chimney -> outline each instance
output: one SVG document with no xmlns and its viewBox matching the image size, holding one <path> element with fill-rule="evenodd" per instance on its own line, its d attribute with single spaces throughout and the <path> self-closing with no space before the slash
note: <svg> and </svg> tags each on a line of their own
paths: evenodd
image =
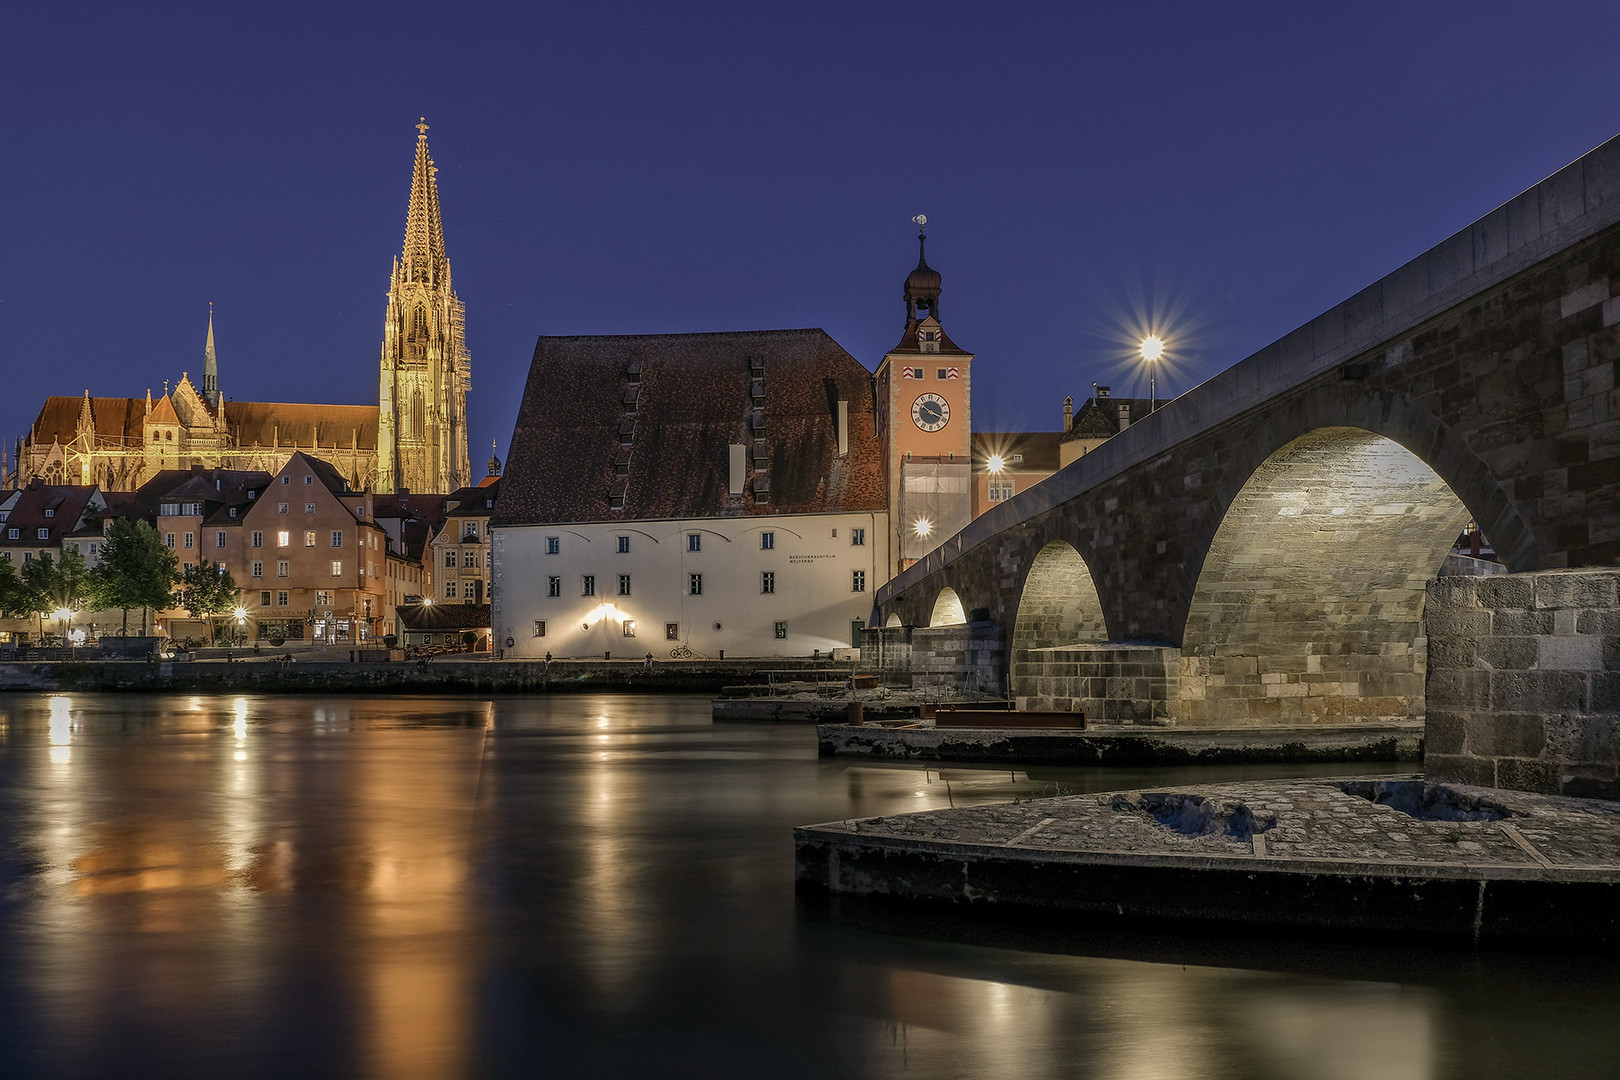
<svg viewBox="0 0 1620 1080">
<path fill-rule="evenodd" d="M 1096 397 L 1098 400 L 1107 399 L 1110 395 L 1110 387 L 1105 385 L 1103 386 L 1096 386 L 1094 383 Z"/>
<path fill-rule="evenodd" d="M 1072 426 L 1073 414 L 1073 401 L 1072 396 L 1065 396 L 1063 403 L 1063 409 L 1062 432 L 1067 433 Z"/>
<path fill-rule="evenodd" d="M 1131 424 L 1130 414 L 1130 408 L 1128 403 L 1121 403 L 1118 408 L 1118 430 L 1122 432 Z"/>
<path fill-rule="evenodd" d="M 744 490 L 746 475 L 746 444 L 729 444 L 729 494 L 735 496 L 740 496 Z"/>
<path fill-rule="evenodd" d="M 848 402 L 840 399 L 837 403 L 837 440 L 839 457 L 847 456 L 848 450 Z"/>
</svg>

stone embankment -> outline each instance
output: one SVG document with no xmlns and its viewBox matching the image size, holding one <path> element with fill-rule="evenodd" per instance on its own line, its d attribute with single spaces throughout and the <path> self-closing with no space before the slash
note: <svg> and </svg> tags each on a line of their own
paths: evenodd
<svg viewBox="0 0 1620 1080">
<path fill-rule="evenodd" d="M 1620 948 L 1620 803 L 1453 785 L 1427 785 L 1413 777 L 1354 781 L 1302 779 L 1086 795 L 805 826 L 795 830 L 797 884 L 803 890 L 951 904 L 974 909 L 1048 909 L 1105 921 L 1170 921 L 1460 944 Z"/>
<path fill-rule="evenodd" d="M 432 662 L 358 663 L 343 661 L 296 661 L 287 665 L 272 659 L 235 661 L 136 661 L 98 660 L 0 664 L 0 690 L 303 693 L 566 693 L 607 691 L 645 693 L 713 693 L 750 675 L 764 663 L 778 669 L 793 667 L 793 662 L 771 657 L 767 660 L 729 660 L 656 661 L 649 669 L 644 661 L 508 661 L 436 659 Z M 826 666 L 806 660 L 806 667 Z"/>
</svg>

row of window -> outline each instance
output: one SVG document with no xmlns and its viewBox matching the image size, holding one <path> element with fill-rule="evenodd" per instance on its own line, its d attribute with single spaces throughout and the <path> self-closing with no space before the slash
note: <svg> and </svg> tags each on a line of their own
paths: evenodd
<svg viewBox="0 0 1620 1080">
<path fill-rule="evenodd" d="M 479 553 L 474 551 L 463 552 L 461 566 L 468 568 L 478 568 L 481 564 L 481 557 Z M 452 550 L 447 550 L 444 554 L 444 567 L 453 568 L 457 566 L 456 553 Z"/>
<path fill-rule="evenodd" d="M 703 594 L 703 574 L 691 572 L 688 576 L 688 595 L 699 596 Z M 761 573 L 760 593 L 765 594 L 775 594 L 775 571 L 766 571 Z M 581 595 L 585 597 L 596 596 L 596 575 L 581 575 Z M 860 593 L 866 591 L 866 570 L 853 570 L 852 575 L 852 592 Z M 548 599 L 561 597 L 562 579 L 561 575 L 550 575 L 548 579 Z M 631 596 L 631 574 L 619 574 L 618 579 L 618 596 Z"/>
<path fill-rule="evenodd" d="M 545 539 L 545 554 L 556 555 L 560 554 L 561 537 L 548 535 Z M 687 533 L 687 551 L 699 553 L 702 549 L 702 533 Z M 852 546 L 865 546 L 866 532 L 864 527 L 850 529 L 850 542 Z M 774 550 L 774 531 L 765 531 L 760 534 L 760 549 L 765 550 Z M 631 549 L 631 536 L 620 534 L 617 538 L 617 553 L 629 553 Z M 837 536 L 837 530 L 833 529 L 833 537 Z"/>
<path fill-rule="evenodd" d="M 44 540 L 49 539 L 50 535 L 50 531 L 48 527 L 39 527 L 36 534 L 37 539 Z M 8 539 L 15 540 L 20 539 L 21 531 L 19 527 L 12 527 L 7 530 Z"/>
<path fill-rule="evenodd" d="M 342 548 L 344 543 L 344 530 L 331 530 L 329 538 L 331 548 Z M 312 548 L 317 547 L 317 530 L 305 530 L 303 534 L 303 547 Z M 277 546 L 283 548 L 291 546 L 291 531 L 284 530 L 276 532 Z M 254 548 L 262 548 L 264 544 L 264 532 L 255 530 L 250 534 L 250 545 Z M 217 535 L 216 546 L 223 548 L 226 544 L 226 531 L 219 531 Z M 168 534 L 168 546 L 173 547 L 173 534 Z M 191 533 L 186 533 L 186 546 L 190 547 Z"/>
<path fill-rule="evenodd" d="M 332 607 L 334 592 L 330 590 L 317 590 L 315 594 L 315 607 Z M 290 595 L 288 590 L 280 590 L 275 592 L 275 606 L 285 607 L 289 605 Z M 271 606 L 272 594 L 271 590 L 260 590 L 260 606 L 267 607 Z"/>
<path fill-rule="evenodd" d="M 277 560 L 276 565 L 276 577 L 281 578 L 290 578 L 290 560 Z M 330 560 L 330 576 L 336 578 L 343 576 L 343 560 Z M 264 562 L 255 561 L 250 564 L 250 577 L 259 578 L 263 577 Z"/>
<path fill-rule="evenodd" d="M 680 641 L 679 622 L 667 622 L 665 626 L 665 639 L 669 641 Z M 533 624 L 533 638 L 543 638 L 547 636 L 547 620 L 535 620 Z M 787 639 L 787 621 L 775 621 L 774 626 L 774 638 L 779 639 Z M 623 636 L 628 637 L 637 637 L 637 625 L 635 620 L 625 620 L 623 627 Z M 586 631 L 590 628 L 588 624 L 582 624 Z"/>
</svg>

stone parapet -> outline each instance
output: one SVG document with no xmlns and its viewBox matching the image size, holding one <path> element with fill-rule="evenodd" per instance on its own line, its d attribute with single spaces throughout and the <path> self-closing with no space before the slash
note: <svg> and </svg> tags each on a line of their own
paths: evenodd
<svg viewBox="0 0 1620 1080">
<path fill-rule="evenodd" d="M 1620 569 L 1585 569 L 1497 575 L 1483 578 L 1445 577 L 1430 583 L 1427 596 L 1428 661 L 1425 773 L 1429 780 L 1620 800 Z"/>
</svg>

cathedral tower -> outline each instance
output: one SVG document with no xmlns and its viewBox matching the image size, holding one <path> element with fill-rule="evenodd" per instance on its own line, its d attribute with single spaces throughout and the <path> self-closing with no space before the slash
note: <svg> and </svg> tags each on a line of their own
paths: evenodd
<svg viewBox="0 0 1620 1080">
<path fill-rule="evenodd" d="M 466 396 L 470 383 L 470 361 L 464 342 L 464 308 L 452 288 L 450 265 L 446 255 L 434 164 L 430 157 L 425 119 L 417 125 L 419 131 L 402 256 L 395 260 L 388 297 L 380 368 L 377 491 L 383 493 L 402 491 L 446 493 L 471 484 L 466 421 Z"/>
</svg>

